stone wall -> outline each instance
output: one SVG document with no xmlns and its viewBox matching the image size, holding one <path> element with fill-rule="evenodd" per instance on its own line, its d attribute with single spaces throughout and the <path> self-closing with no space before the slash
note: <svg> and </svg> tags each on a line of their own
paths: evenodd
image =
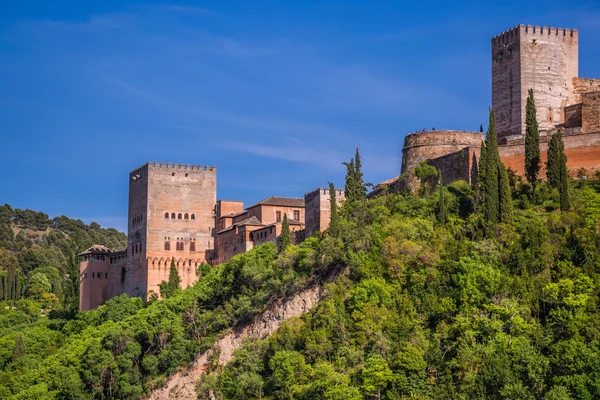
<svg viewBox="0 0 600 400">
<path fill-rule="evenodd" d="M 600 78 L 581 78 L 577 77 L 573 78 L 574 96 L 574 103 L 582 103 L 582 97 L 585 93 L 596 92 L 600 91 Z"/>
<path fill-rule="evenodd" d="M 103 304 L 107 299 L 108 273 L 108 268 L 109 260 L 108 255 L 100 254 L 88 254 L 83 256 L 79 265 L 80 271 L 80 297 L 79 308 L 82 310 L 89 310 L 94 309 Z"/>
<path fill-rule="evenodd" d="M 600 132 L 600 91 L 587 93 L 582 95 L 582 111 L 581 109 L 582 117 L 582 129 L 583 133 Z"/>
<path fill-rule="evenodd" d="M 569 136 L 563 136 L 568 169 L 571 175 L 576 175 L 579 168 L 584 168 L 591 173 L 600 170 L 600 133 L 595 133 L 591 134 L 584 134 Z M 507 168 L 511 168 L 515 172 L 520 175 L 524 175 L 524 145 L 507 145 L 499 146 L 499 151 L 501 160 Z M 539 175 L 545 177 L 545 163 L 547 160 L 547 151 L 548 141 L 540 143 L 541 156 L 542 162 L 542 170 Z"/>
<path fill-rule="evenodd" d="M 308 237 L 317 232 L 324 232 L 329 226 L 331 214 L 330 199 L 330 189 L 317 189 L 304 195 L 306 211 L 305 236 Z M 340 207 L 345 199 L 345 194 L 344 190 L 336 189 L 336 202 Z"/>
<path fill-rule="evenodd" d="M 550 130 L 556 125 L 564 122 L 564 107 L 577 103 L 574 78 L 578 77 L 578 30 L 520 25 L 492 38 L 492 104 L 495 114 L 499 139 L 502 144 L 506 136 L 525 133 L 525 115 L 528 90 L 533 88 L 540 130 Z"/>
<path fill-rule="evenodd" d="M 475 132 L 448 130 L 442 131 L 422 132 L 406 136 L 404 143 L 401 173 L 403 174 L 414 169 L 424 161 L 436 159 L 440 157 L 444 157 L 457 152 L 461 158 L 461 152 L 466 148 L 480 148 L 484 137 L 482 133 Z M 463 156 L 467 158 L 470 156 L 462 152 Z M 441 165 L 449 165 L 443 161 Z M 450 176 L 455 172 L 449 172 Z"/>
</svg>

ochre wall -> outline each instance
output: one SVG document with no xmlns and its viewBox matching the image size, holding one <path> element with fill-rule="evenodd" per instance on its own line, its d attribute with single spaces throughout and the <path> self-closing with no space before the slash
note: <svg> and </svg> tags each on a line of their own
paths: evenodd
<svg viewBox="0 0 600 400">
<path fill-rule="evenodd" d="M 569 171 L 571 175 L 576 175 L 580 168 L 584 168 L 590 173 L 600 170 L 600 133 L 591 134 L 572 136 L 564 136 L 563 138 Z M 510 168 L 518 174 L 524 175 L 524 146 L 520 145 L 514 146 L 500 146 L 499 151 L 501 160 L 507 168 Z M 542 166 L 541 176 L 545 176 L 545 163 L 547 160 L 547 148 L 548 142 L 540 143 Z"/>
<path fill-rule="evenodd" d="M 107 299 L 107 288 L 109 280 L 107 277 L 108 273 L 108 269 L 109 259 L 107 255 L 100 255 L 92 254 L 87 256 L 86 260 L 80 262 L 80 299 L 79 308 L 82 310 L 89 310 L 94 309 L 103 304 Z"/>
<path fill-rule="evenodd" d="M 330 193 L 329 189 L 318 189 L 305 194 L 305 230 L 306 228 L 305 236 L 308 237 L 317 232 L 324 232 L 329 226 L 331 214 L 330 199 Z M 345 195 L 344 190 L 336 189 L 336 202 L 340 207 L 345 199 Z"/>
</svg>

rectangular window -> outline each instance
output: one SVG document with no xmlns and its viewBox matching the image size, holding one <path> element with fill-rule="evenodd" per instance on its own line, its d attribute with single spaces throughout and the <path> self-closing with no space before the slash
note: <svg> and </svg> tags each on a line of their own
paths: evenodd
<svg viewBox="0 0 600 400">
<path fill-rule="evenodd" d="M 276 222 L 281 222 L 281 211 L 276 211 Z"/>
<path fill-rule="evenodd" d="M 196 251 L 195 246 L 195 242 L 190 242 L 190 250 L 191 252 L 195 252 Z"/>
<path fill-rule="evenodd" d="M 294 210 L 293 213 L 294 216 L 294 220 L 299 221 L 300 219 L 300 211 L 298 210 Z"/>
<path fill-rule="evenodd" d="M 165 240 L 164 246 L 164 250 L 169 251 L 170 249 L 170 242 L 166 241 Z"/>
</svg>

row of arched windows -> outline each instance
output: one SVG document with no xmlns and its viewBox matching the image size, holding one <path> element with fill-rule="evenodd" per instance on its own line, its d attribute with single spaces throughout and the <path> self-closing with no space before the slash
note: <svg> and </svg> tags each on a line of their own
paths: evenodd
<svg viewBox="0 0 600 400">
<path fill-rule="evenodd" d="M 189 220 L 187 219 L 195 220 L 195 214 L 181 213 L 177 213 L 179 214 L 166 212 L 165 213 L 164 215 L 165 219 L 182 219 Z"/>
<path fill-rule="evenodd" d="M 137 215 L 132 218 L 132 224 L 135 225 L 136 225 L 142 222 L 143 220 L 143 215 L 141 214 L 139 215 Z"/>
<path fill-rule="evenodd" d="M 184 238 L 176 238 L 176 251 L 184 251 L 185 249 L 185 243 Z M 189 251 L 194 252 L 196 251 L 196 245 L 195 238 L 191 238 L 189 244 Z M 170 251 L 171 248 L 170 243 L 170 237 L 165 237 L 164 248 L 165 251 Z"/>
</svg>

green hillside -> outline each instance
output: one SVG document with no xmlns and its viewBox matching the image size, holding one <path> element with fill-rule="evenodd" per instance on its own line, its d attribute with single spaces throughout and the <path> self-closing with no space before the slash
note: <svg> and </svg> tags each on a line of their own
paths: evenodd
<svg viewBox="0 0 600 400">
<path fill-rule="evenodd" d="M 333 210 L 330 229 L 299 244 L 279 248 L 269 242 L 216 267 L 202 266 L 200 281 L 184 291 L 165 283 L 164 299 L 147 302 L 119 295 L 94 311 L 82 312 L 58 305 L 42 314 L 31 282 L 19 285 L 27 300 L 6 299 L 0 312 L 0 399 L 140 399 L 210 347 L 221 333 L 249 321 L 273 302 L 299 292 L 317 277 L 348 265 L 351 273 L 328 285 L 326 298 L 314 309 L 300 318 L 291 318 L 269 339 L 248 341 L 227 366 L 212 365 L 197 387 L 200 399 L 503 399 L 600 399 L 600 179 L 573 181 L 559 189 L 540 181 L 534 194 L 529 185 L 498 167 L 497 180 L 483 180 L 476 188 L 460 181 L 433 189 L 425 184 L 418 193 L 384 194 L 368 201 L 359 162 L 348 163 L 345 206 Z M 62 240 L 88 246 L 75 238 L 85 230 L 66 233 L 55 223 L 37 242 L 4 251 L 19 260 L 19 254 L 37 246 L 42 254 L 63 254 L 64 264 L 48 264 L 50 255 L 39 265 L 18 264 L 24 281 L 38 268 L 50 266 L 69 275 L 69 253 L 42 237 L 60 233 Z M 40 231 L 49 221 L 23 223 L 11 216 L 8 227 Z M 498 207 L 498 222 L 484 219 L 488 207 Z M 117 247 L 120 234 L 111 235 L 108 229 L 105 245 Z M 560 201 L 568 195 L 569 208 Z M 498 190 L 487 189 L 494 183 Z"/>
</svg>

